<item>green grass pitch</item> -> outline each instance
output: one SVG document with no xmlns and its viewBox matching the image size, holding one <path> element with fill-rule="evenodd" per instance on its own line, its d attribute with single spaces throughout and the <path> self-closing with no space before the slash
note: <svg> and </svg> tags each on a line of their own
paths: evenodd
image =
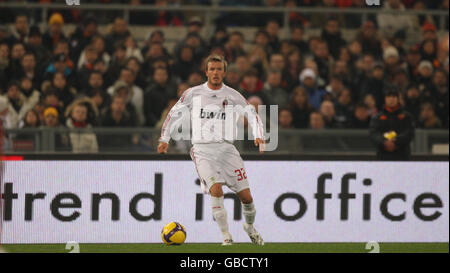
<svg viewBox="0 0 450 273">
<path fill-rule="evenodd" d="M 234 245 L 224 247 L 219 244 L 207 243 L 187 243 L 180 246 L 166 246 L 162 244 L 80 244 L 80 252 L 83 253 L 367 253 L 371 250 L 366 250 L 366 243 L 267 243 L 263 246 L 258 246 L 247 243 L 235 243 Z M 380 243 L 380 253 L 449 253 L 449 243 Z M 17 244 L 13 245 L 3 245 L 3 249 L 8 252 L 17 253 L 60 253 L 69 252 L 63 244 Z"/>
</svg>

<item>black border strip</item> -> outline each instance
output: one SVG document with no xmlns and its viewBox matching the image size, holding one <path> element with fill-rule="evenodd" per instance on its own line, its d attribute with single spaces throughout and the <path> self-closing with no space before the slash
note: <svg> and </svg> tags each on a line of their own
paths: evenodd
<svg viewBox="0 0 450 273">
<path fill-rule="evenodd" d="M 63 153 L 56 154 L 10 154 L 8 155 L 23 156 L 25 160 L 39 160 L 43 161 L 47 160 L 52 161 L 56 160 L 69 161 L 81 161 L 85 160 L 100 161 L 150 161 L 182 161 L 191 160 L 190 156 L 186 154 L 166 154 L 162 155 L 154 154 L 134 154 L 130 153 L 114 154 L 85 154 Z M 319 155 L 291 155 L 269 154 L 259 155 L 261 154 L 249 154 L 247 155 L 242 155 L 243 160 L 260 161 L 379 161 L 375 155 L 351 155 L 333 154 L 327 155 L 323 154 Z M 410 161 L 449 161 L 449 155 L 413 155 Z"/>
</svg>

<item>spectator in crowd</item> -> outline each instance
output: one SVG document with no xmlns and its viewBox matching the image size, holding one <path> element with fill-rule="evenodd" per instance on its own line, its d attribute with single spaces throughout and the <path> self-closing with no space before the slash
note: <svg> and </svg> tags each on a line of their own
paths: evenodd
<svg viewBox="0 0 450 273">
<path fill-rule="evenodd" d="M 418 75 L 418 66 L 421 60 L 421 55 L 419 49 L 420 48 L 416 45 L 417 46 L 411 46 L 408 50 L 405 60 L 405 64 L 408 74 L 408 78 L 413 79 L 417 77 Z"/>
<path fill-rule="evenodd" d="M 22 77 L 20 80 L 20 90 L 23 95 L 23 97 L 25 100 L 26 107 L 30 108 L 30 109 L 34 107 L 38 102 L 40 98 L 41 93 L 34 87 L 32 82 L 30 78 L 26 77 Z"/>
<path fill-rule="evenodd" d="M 98 34 L 98 27 L 96 19 L 93 15 L 87 15 L 83 20 L 81 25 L 77 26 L 77 27 L 70 37 L 70 54 L 71 54 L 70 58 L 73 62 L 78 64 L 78 60 L 83 50 L 91 41 L 92 37 Z"/>
<path fill-rule="evenodd" d="M 18 127 L 21 128 L 37 128 L 40 126 L 40 122 L 39 115 L 34 109 L 30 109 L 25 115 L 24 117 L 19 123 Z"/>
<path fill-rule="evenodd" d="M 17 75 L 20 75 L 22 72 L 21 61 L 26 52 L 25 44 L 21 43 L 22 42 L 17 42 L 11 46 L 9 65 L 6 72 L 8 80 L 9 79 L 17 78 L 16 74 Z"/>
<path fill-rule="evenodd" d="M 308 100 L 307 91 L 302 87 L 298 86 L 293 90 L 291 98 L 288 106 L 291 111 L 293 118 L 293 126 L 298 129 L 303 128 L 307 128 L 309 124 L 309 116 L 313 109 L 311 105 Z"/>
<path fill-rule="evenodd" d="M 315 72 L 311 69 L 310 68 L 306 68 L 301 72 L 300 77 L 301 86 L 306 90 L 308 98 L 308 100 L 311 104 L 311 105 L 315 110 L 319 109 L 326 91 L 317 87 L 316 80 L 316 76 Z"/>
<path fill-rule="evenodd" d="M 255 32 L 254 45 L 263 48 L 266 53 L 270 55 L 272 53 L 269 44 L 270 39 L 269 35 L 266 30 L 262 29 L 259 30 Z"/>
<path fill-rule="evenodd" d="M 293 117 L 291 111 L 287 108 L 281 108 L 279 112 L 279 115 L 278 119 L 279 123 L 279 128 L 282 129 L 293 129 Z"/>
<path fill-rule="evenodd" d="M 338 98 L 342 92 L 346 87 L 345 87 L 343 79 L 340 76 L 336 75 L 332 75 L 328 84 L 325 89 L 326 92 L 325 97 L 328 99 L 332 100 L 333 102 L 337 101 Z"/>
<path fill-rule="evenodd" d="M 53 53 L 52 58 L 60 54 L 64 54 L 66 61 L 66 66 L 72 70 L 76 69 L 75 65 L 71 59 L 70 58 L 70 48 L 68 40 L 66 40 L 60 39 L 56 44 L 53 50 Z M 52 61 L 52 60 L 53 59 L 49 60 Z"/>
<path fill-rule="evenodd" d="M 100 113 L 102 113 L 105 107 L 106 108 L 108 106 L 111 99 L 109 94 L 102 89 L 98 88 L 91 90 L 88 96 L 95 104 Z"/>
<path fill-rule="evenodd" d="M 384 66 L 386 74 L 390 76 L 390 78 L 391 82 L 393 79 L 394 72 L 399 69 L 401 64 L 400 61 L 400 56 L 397 49 L 393 46 L 390 46 L 383 50 L 383 56 Z"/>
<path fill-rule="evenodd" d="M 420 106 L 422 101 L 421 94 L 418 87 L 414 84 L 411 84 L 407 89 L 405 93 L 404 104 L 405 110 L 411 114 L 414 124 L 418 124 L 418 120 L 420 113 Z"/>
<path fill-rule="evenodd" d="M 401 0 L 388 0 L 384 3 L 383 10 L 386 12 L 382 12 L 377 15 L 377 22 L 384 36 L 389 39 L 393 37 L 394 33 L 399 30 L 412 30 L 414 26 L 414 18 L 410 15 L 402 15 L 402 12 L 406 10 L 406 9 Z"/>
<path fill-rule="evenodd" d="M 288 93 L 291 93 L 294 88 L 300 84 L 299 78 L 298 75 L 299 75 L 301 71 L 302 61 L 302 57 L 299 49 L 293 49 L 287 54 L 286 61 L 287 62 L 285 68 L 286 74 L 285 72 L 286 78 L 286 88 L 285 88 Z"/>
<path fill-rule="evenodd" d="M 187 46 L 182 47 L 179 54 L 176 59 L 174 64 L 172 67 L 172 72 L 176 75 L 178 76 L 178 80 L 184 82 L 185 80 L 186 82 L 189 75 L 195 68 L 197 64 L 195 63 L 194 58 L 194 53 L 192 48 L 186 45 Z"/>
<path fill-rule="evenodd" d="M 264 84 L 258 77 L 258 74 L 256 70 L 257 69 L 251 68 L 243 75 L 240 87 L 241 94 L 247 99 L 251 96 L 258 96 L 263 102 L 266 101 L 266 98 L 263 92 L 262 92 Z"/>
<path fill-rule="evenodd" d="M 128 59 L 127 54 L 126 56 L 127 49 L 124 42 L 117 42 L 114 46 L 114 50 L 113 54 L 111 58 L 110 64 L 104 76 L 108 79 L 112 79 L 115 81 L 119 75 L 120 74 L 120 70 L 125 66 Z"/>
<path fill-rule="evenodd" d="M 136 127 L 136 121 L 131 114 L 126 111 L 126 101 L 123 97 L 119 96 L 114 96 L 109 107 L 105 109 L 101 116 L 101 120 L 100 124 L 104 127 L 117 127 L 121 128 L 128 127 Z M 107 149 L 116 149 L 129 148 L 132 143 L 132 137 L 129 135 L 110 135 L 103 138 L 100 143 L 102 148 Z"/>
<path fill-rule="evenodd" d="M 369 114 L 368 107 L 363 103 L 359 103 L 355 105 L 353 114 L 351 118 L 351 121 L 348 127 L 352 129 L 369 129 L 371 118 Z"/>
<path fill-rule="evenodd" d="M 370 54 L 374 56 L 381 56 L 382 52 L 381 44 L 381 40 L 378 34 L 374 24 L 372 21 L 368 21 L 363 24 L 356 37 L 356 40 L 361 44 L 362 48 L 362 52 Z"/>
<path fill-rule="evenodd" d="M 103 60 L 106 66 L 108 66 L 111 58 L 109 54 L 105 50 L 105 43 L 104 38 L 100 35 L 96 35 L 92 37 L 90 45 L 85 48 L 82 52 L 79 59 L 77 67 L 79 71 L 81 69 L 84 67 L 89 70 L 93 70 L 93 63 L 99 58 Z"/>
<path fill-rule="evenodd" d="M 381 160 L 409 160 L 411 155 L 410 144 L 414 136 L 414 125 L 411 115 L 403 109 L 399 103 L 399 93 L 393 89 L 388 89 L 385 94 L 385 106 L 376 117 L 372 119 L 370 127 L 370 138 L 375 145 L 377 150 L 377 158 Z"/>
<path fill-rule="evenodd" d="M 32 109 L 39 99 L 39 94 L 35 94 L 28 97 L 23 94 L 21 90 L 21 83 L 18 81 L 13 81 L 8 84 L 7 92 L 5 96 L 10 106 L 9 111 L 11 111 L 13 116 L 17 116 L 17 120 L 22 120 L 25 116 L 28 111 Z"/>
<path fill-rule="evenodd" d="M 302 26 L 297 25 L 293 27 L 292 27 L 291 31 L 290 42 L 295 46 L 299 49 L 298 50 L 304 54 L 308 52 L 309 50 L 308 42 L 304 41 L 304 30 Z"/>
<path fill-rule="evenodd" d="M 94 104 L 88 99 L 81 99 L 75 101 L 67 108 L 65 114 L 67 118 L 66 123 L 66 127 L 73 130 L 76 129 L 90 129 L 94 127 L 89 121 L 90 110 L 96 112 L 97 110 Z M 83 131 L 72 131 L 69 135 L 72 152 L 77 153 L 94 153 L 98 152 L 98 146 L 97 137 L 95 133 Z M 97 115 L 97 113 L 91 113 L 91 115 Z"/>
<path fill-rule="evenodd" d="M 9 47 L 7 43 L 3 42 L 4 43 L 0 43 L 0 94 L 3 93 L 5 88 L 6 88 L 7 76 L 8 69 L 10 61 L 9 58 Z"/>
<path fill-rule="evenodd" d="M 31 52 L 26 52 L 21 59 L 21 70 L 20 74 L 16 74 L 16 78 L 25 77 L 29 78 L 32 82 L 34 88 L 39 88 L 43 80 L 42 75 L 40 72 L 41 71 L 39 67 L 37 67 L 36 59 L 35 55 Z"/>
<path fill-rule="evenodd" d="M 8 28 L 6 26 L 2 25 L 0 25 L 0 44 L 6 43 L 7 45 L 8 43 Z"/>
<path fill-rule="evenodd" d="M 227 73 L 224 81 L 226 85 L 236 90 L 238 90 L 240 86 L 241 76 L 242 75 L 239 70 L 235 64 L 230 64 L 227 69 Z"/>
<path fill-rule="evenodd" d="M 421 104 L 419 120 L 418 127 L 422 129 L 439 129 L 443 127 L 442 124 L 441 120 L 439 118 L 436 114 L 435 108 L 431 102 L 425 102 Z"/>
<path fill-rule="evenodd" d="M 372 70 L 371 78 L 369 78 L 361 89 L 363 96 L 367 94 L 371 94 L 375 98 L 376 104 L 377 109 L 382 109 L 384 102 L 384 92 L 389 86 L 388 82 L 385 80 L 384 67 L 382 63 L 375 63 Z"/>
<path fill-rule="evenodd" d="M 190 87 L 193 87 L 201 84 L 204 83 L 204 72 L 203 72 L 199 70 L 194 70 L 196 71 L 191 72 L 188 78 L 187 82 Z"/>
<path fill-rule="evenodd" d="M 44 78 L 49 80 L 53 78 L 53 75 L 57 72 L 63 73 L 69 83 L 70 81 L 71 85 L 75 81 L 74 77 L 74 73 L 73 70 L 68 67 L 66 61 L 67 61 L 65 53 L 61 53 L 53 57 L 53 61 L 50 63 L 45 72 Z"/>
<path fill-rule="evenodd" d="M 123 42 L 127 37 L 131 35 L 131 32 L 129 31 L 127 22 L 124 18 L 120 17 L 116 17 L 113 22 L 113 24 L 109 34 L 105 35 L 105 39 L 106 50 L 110 56 L 114 53 L 114 45 L 119 42 Z"/>
<path fill-rule="evenodd" d="M 320 112 L 316 111 L 312 111 L 309 117 L 309 128 L 315 130 L 320 130 L 325 129 L 325 120 L 323 116 Z"/>
<path fill-rule="evenodd" d="M 265 29 L 269 36 L 269 44 L 268 44 L 271 51 L 272 52 L 279 52 L 280 48 L 279 32 L 280 26 L 280 22 L 277 22 L 279 21 L 273 19 L 269 19 L 266 24 Z"/>
<path fill-rule="evenodd" d="M 9 44 L 12 45 L 16 43 L 25 43 L 27 38 L 29 29 L 29 25 L 28 16 L 22 13 L 23 14 L 19 14 L 15 17 L 15 21 L 14 23 L 11 27 L 10 29 Z"/>
<path fill-rule="evenodd" d="M 329 53 L 329 50 L 326 42 L 325 42 L 321 40 L 317 43 L 317 45 L 313 50 L 314 60 L 317 65 L 319 77 L 323 79 L 327 82 L 330 74 L 330 68 L 332 65 L 333 61 L 332 57 Z"/>
<path fill-rule="evenodd" d="M 47 128 L 56 129 L 63 128 L 59 121 L 59 115 L 58 110 L 52 107 L 49 107 L 44 109 L 43 115 L 44 117 L 42 126 L 43 128 Z M 56 151 L 65 151 L 69 149 L 70 149 L 69 139 L 68 135 L 64 133 L 60 133 L 56 132 L 54 136 L 55 138 L 54 146 Z"/>
<path fill-rule="evenodd" d="M 82 94 L 89 96 L 90 96 L 93 90 L 98 89 L 103 89 L 105 85 L 104 80 L 102 74 L 98 71 L 93 71 L 89 73 L 87 77 L 88 77 L 86 82 L 84 82 L 83 86 Z"/>
<path fill-rule="evenodd" d="M 448 128 L 449 118 L 449 95 L 448 74 L 444 70 L 438 68 L 435 72 L 433 76 L 433 85 L 434 89 L 432 92 L 434 97 L 436 108 L 436 112 L 439 118 L 443 122 L 444 127 Z"/>
<path fill-rule="evenodd" d="M 325 28 L 322 30 L 321 39 L 325 41 L 326 42 L 331 55 L 334 59 L 338 59 L 340 51 L 341 48 L 346 46 L 347 42 L 341 37 L 341 32 L 339 26 L 339 20 L 335 17 L 329 17 L 326 22 Z"/>
<path fill-rule="evenodd" d="M 42 66 L 50 60 L 51 54 L 50 56 L 50 51 L 43 45 L 42 40 L 42 36 L 40 30 L 38 26 L 32 26 L 30 29 L 27 44 L 29 52 L 30 51 L 34 53 L 39 71 L 42 71 Z"/>
<path fill-rule="evenodd" d="M 334 103 L 335 112 L 336 127 L 340 128 L 344 128 L 348 127 L 350 122 L 351 122 L 352 115 L 354 111 L 353 108 L 351 92 L 348 88 L 347 88 L 342 91 L 337 99 Z"/>
<path fill-rule="evenodd" d="M 140 127 L 145 124 L 145 120 L 146 118 L 144 112 L 144 92 L 139 86 L 135 85 L 135 80 L 136 76 L 133 71 L 128 68 L 123 68 L 120 73 L 118 80 L 123 81 L 128 85 L 130 92 L 130 99 L 129 101 L 135 108 L 138 119 L 137 123 Z M 107 91 L 110 96 L 114 96 L 114 90 L 115 90 L 114 86 L 110 86 Z"/>
<path fill-rule="evenodd" d="M 50 90 L 53 90 L 57 95 L 62 104 L 62 109 L 64 109 L 71 104 L 76 97 L 77 95 L 77 90 L 74 88 L 68 83 L 66 78 L 63 73 L 59 72 L 58 72 L 54 74 L 52 81 L 44 85 L 43 86 L 43 91 L 46 92 Z"/>
<path fill-rule="evenodd" d="M 3 129 L 13 129 L 17 128 L 17 127 L 19 120 L 15 111 L 12 110 L 12 105 L 8 102 L 8 98 L 5 96 L 0 96 L 0 122 L 2 126 Z M 3 135 L 3 139 L 1 140 L 3 144 L 2 146 L 3 150 L 7 150 L 11 148 L 12 144 L 11 143 L 11 136 L 5 133 Z"/>
<path fill-rule="evenodd" d="M 131 57 L 136 57 L 141 63 L 144 62 L 145 58 L 144 56 L 149 53 L 149 48 L 146 49 L 146 51 L 141 51 L 138 47 L 137 42 L 133 37 L 132 35 L 129 35 L 124 39 L 123 44 L 124 48 L 125 46 L 125 54 L 124 58 L 127 59 Z M 161 44 L 156 42 L 151 44 L 151 45 L 155 44 L 156 46 L 154 47 L 160 47 L 161 51 L 160 55 L 164 55 L 164 51 L 163 48 Z M 152 55 L 147 57 L 151 59 Z M 121 43 L 123 42 L 119 42 L 117 43 Z"/>
<path fill-rule="evenodd" d="M 404 94 L 410 82 L 407 71 L 403 68 L 400 67 L 394 71 L 393 74 L 393 78 L 391 84 L 397 88 L 401 94 Z"/>
<path fill-rule="evenodd" d="M 269 70 L 266 81 L 264 84 L 262 92 L 263 96 L 268 100 L 264 102 L 267 105 L 276 105 L 280 107 L 285 107 L 288 102 L 288 93 L 281 87 L 282 81 L 282 76 L 281 71 L 277 70 Z"/>
<path fill-rule="evenodd" d="M 229 37 L 229 34 L 225 25 L 218 24 L 215 29 L 214 32 L 213 36 L 211 38 L 209 43 L 211 47 L 218 45 L 223 46 L 221 45 L 225 45 L 228 41 Z"/>
<path fill-rule="evenodd" d="M 231 64 L 235 64 L 240 74 L 242 75 L 251 68 L 250 60 L 246 54 L 242 54 L 237 56 L 235 62 Z"/>
<path fill-rule="evenodd" d="M 320 108 L 319 110 L 322 115 L 324 119 L 325 124 L 325 128 L 331 129 L 336 128 L 338 128 L 338 123 L 336 119 L 336 113 L 334 105 L 331 101 L 327 100 L 326 100 L 321 103 Z"/>
<path fill-rule="evenodd" d="M 264 78 L 266 77 L 266 73 L 269 69 L 269 65 L 266 51 L 260 46 L 255 46 L 249 51 L 248 55 L 248 59 L 250 63 L 250 66 L 256 69 L 260 78 Z"/>
<path fill-rule="evenodd" d="M 65 40 L 67 39 L 64 33 L 63 32 L 64 21 L 63 17 L 60 13 L 54 12 L 50 17 L 48 23 L 48 28 L 45 33 L 44 33 L 42 38 L 42 42 L 45 47 L 46 48 L 52 52 L 53 52 L 55 48 L 59 41 Z"/>
<path fill-rule="evenodd" d="M 147 121 L 146 125 L 151 127 L 155 126 L 168 102 L 170 98 L 176 98 L 176 90 L 174 86 L 170 83 L 167 69 L 163 68 L 156 68 L 153 75 L 153 83 L 145 90 L 144 99 L 144 104 L 146 105 L 145 112 L 145 116 Z"/>
<path fill-rule="evenodd" d="M 432 63 L 426 60 L 422 60 L 424 61 L 421 61 L 418 67 L 418 76 L 416 77 L 416 81 L 418 85 L 420 90 L 427 99 L 432 99 L 432 95 L 431 92 L 433 88 L 432 77 L 434 71 Z"/>
<path fill-rule="evenodd" d="M 235 31 L 230 34 L 227 42 L 225 45 L 225 56 L 228 63 L 232 63 L 235 62 L 238 56 L 246 55 L 246 53 L 244 49 L 244 37 L 242 33 L 238 31 Z"/>
</svg>

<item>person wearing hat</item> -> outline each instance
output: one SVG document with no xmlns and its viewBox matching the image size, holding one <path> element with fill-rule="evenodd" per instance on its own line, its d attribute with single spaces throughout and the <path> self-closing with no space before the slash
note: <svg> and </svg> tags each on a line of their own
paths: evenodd
<svg viewBox="0 0 450 273">
<path fill-rule="evenodd" d="M 58 43 L 59 41 L 67 39 L 63 31 L 64 21 L 63 17 L 60 13 L 54 12 L 50 17 L 48 23 L 48 28 L 42 37 L 42 42 L 44 46 L 52 52 Z"/>
<path fill-rule="evenodd" d="M 47 68 L 45 72 L 45 78 L 50 80 L 56 72 L 60 72 L 64 74 L 69 81 L 72 82 L 73 71 L 67 65 L 67 58 L 65 54 L 61 53 L 54 56 L 53 55 L 52 61 Z"/>
<path fill-rule="evenodd" d="M 306 68 L 301 71 L 299 78 L 301 85 L 306 91 L 308 98 L 309 101 L 311 105 L 315 110 L 319 109 L 324 97 L 326 93 L 326 91 L 318 88 L 316 82 L 317 76 L 314 70 L 310 68 Z"/>
<path fill-rule="evenodd" d="M 385 104 L 383 109 L 371 120 L 370 129 L 370 138 L 376 147 L 377 157 L 379 160 L 392 161 L 406 161 L 410 159 L 411 155 L 410 144 L 413 139 L 415 132 L 413 120 L 411 114 L 404 110 L 400 104 L 399 99 L 399 94 L 397 90 L 389 87 L 385 92 Z"/>
</svg>

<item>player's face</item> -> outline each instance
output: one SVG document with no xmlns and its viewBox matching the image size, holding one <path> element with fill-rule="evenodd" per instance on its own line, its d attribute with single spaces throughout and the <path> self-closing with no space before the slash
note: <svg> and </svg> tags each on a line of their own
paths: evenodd
<svg viewBox="0 0 450 273">
<path fill-rule="evenodd" d="M 226 73 L 224 69 L 224 64 L 221 62 L 209 62 L 207 66 L 206 77 L 207 75 L 208 81 L 212 86 L 221 86 Z"/>
</svg>

